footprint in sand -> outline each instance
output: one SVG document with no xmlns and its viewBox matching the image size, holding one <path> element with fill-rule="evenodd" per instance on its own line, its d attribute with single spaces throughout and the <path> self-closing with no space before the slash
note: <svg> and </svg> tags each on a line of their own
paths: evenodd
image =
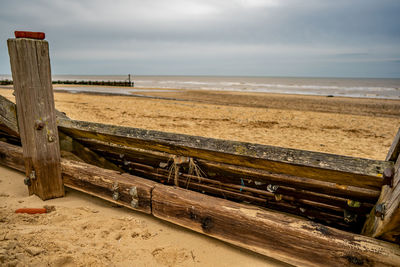
<svg viewBox="0 0 400 267">
<path fill-rule="evenodd" d="M 182 263 L 187 260 L 191 258 L 188 252 L 184 249 L 178 249 L 170 247 L 165 247 L 167 248 L 157 248 L 152 251 L 153 256 L 160 265 L 167 266 L 174 266 L 174 265 Z"/>
</svg>

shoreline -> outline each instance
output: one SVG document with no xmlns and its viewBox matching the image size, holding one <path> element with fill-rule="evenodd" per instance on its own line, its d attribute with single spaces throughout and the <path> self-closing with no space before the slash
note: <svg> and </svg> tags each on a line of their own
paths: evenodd
<svg viewBox="0 0 400 267">
<path fill-rule="evenodd" d="M 355 99 L 389 100 L 400 101 L 400 95 L 395 97 L 379 96 L 375 95 L 367 96 L 354 95 L 334 94 L 320 94 L 301 92 L 293 91 L 295 92 L 273 92 L 263 91 L 247 90 L 237 89 L 239 90 L 229 89 L 190 88 L 146 87 L 136 87 L 97 85 L 85 85 L 63 84 L 53 84 L 54 92 L 60 92 L 76 94 L 85 94 L 119 96 L 147 97 L 144 95 L 135 93 L 142 93 L 147 94 L 155 92 L 167 93 L 180 92 L 213 92 L 233 94 L 244 94 L 267 95 L 277 95 L 282 96 L 287 95 L 291 96 L 318 97 L 329 97 Z M 0 85 L 0 89 L 8 90 L 13 88 L 12 85 Z M 104 91 L 95 91 L 85 90 L 82 88 L 103 89 L 109 89 Z M 114 90 L 119 90 L 127 91 L 125 93 L 111 92 Z M 77 89 L 65 89 L 65 87 L 75 88 Z"/>
</svg>

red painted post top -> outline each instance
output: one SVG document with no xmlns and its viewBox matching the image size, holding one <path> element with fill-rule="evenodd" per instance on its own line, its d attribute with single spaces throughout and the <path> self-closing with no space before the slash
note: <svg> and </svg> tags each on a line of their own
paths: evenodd
<svg viewBox="0 0 400 267">
<path fill-rule="evenodd" d="M 18 38 L 26 38 L 42 40 L 45 39 L 45 33 L 41 32 L 37 32 L 23 31 L 15 31 L 15 37 Z"/>
</svg>

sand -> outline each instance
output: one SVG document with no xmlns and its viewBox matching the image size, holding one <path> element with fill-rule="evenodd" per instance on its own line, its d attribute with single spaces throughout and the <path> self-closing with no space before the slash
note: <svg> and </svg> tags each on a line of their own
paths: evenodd
<svg viewBox="0 0 400 267">
<path fill-rule="evenodd" d="M 214 92 L 178 92 L 147 94 L 180 99 L 175 101 L 145 98 L 114 96 L 99 96 L 80 94 L 55 93 L 56 108 L 64 112 L 73 119 L 92 121 L 135 127 L 257 143 L 383 160 L 400 124 L 400 101 L 390 100 L 357 99 L 238 93 Z M 69 189 L 65 198 L 43 202 L 35 196 L 28 196 L 20 173 L 1 167 L 0 172 L 0 265 L 65 266 L 273 266 L 281 264 L 273 260 L 178 227 L 143 214 L 114 206 L 108 203 Z M 56 210 L 45 215 L 23 215 L 14 213 L 15 209 L 23 207 L 41 207 L 45 205 L 54 205 Z M 11 90 L 0 90 L 0 94 L 13 99 Z"/>
<path fill-rule="evenodd" d="M 68 189 L 65 197 L 44 202 L 35 196 L 29 196 L 26 188 L 23 184 L 23 175 L 17 172 L 0 166 L 0 266 L 244 266 L 284 266 L 278 262 L 254 253 L 234 247 L 219 241 L 154 218 L 148 215 L 115 206 L 109 203 L 73 190 Z M 43 207 L 43 205 L 50 205 L 55 207 L 55 211 L 45 214 L 36 215 L 14 214 L 15 209 L 25 207 Z"/>
<path fill-rule="evenodd" d="M 230 92 L 200 91 L 177 91 L 175 92 L 151 92 L 146 95 L 170 97 L 186 101 L 177 101 L 132 97 L 116 96 L 99 96 L 83 94 L 55 93 L 55 100 L 56 108 L 64 112 L 73 119 L 97 122 L 141 128 L 247 142 L 345 155 L 350 156 L 383 160 L 400 125 L 400 100 L 394 100 L 288 95 L 263 94 Z M 13 99 L 12 90 L 0 90 L 1 94 Z"/>
</svg>

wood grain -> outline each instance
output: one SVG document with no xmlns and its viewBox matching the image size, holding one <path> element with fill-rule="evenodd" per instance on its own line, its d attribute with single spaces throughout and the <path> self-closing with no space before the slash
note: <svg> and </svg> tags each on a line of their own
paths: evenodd
<svg viewBox="0 0 400 267">
<path fill-rule="evenodd" d="M 260 209 L 253 206 L 241 204 L 200 194 L 182 189 L 157 185 L 153 190 L 152 197 L 152 212 L 154 216 L 216 238 L 257 252 L 270 257 L 298 266 L 371 266 L 380 265 L 395 266 L 400 264 L 400 251 L 398 246 L 373 239 L 345 232 L 308 221 L 299 219 L 276 212 L 272 212 Z"/>
<path fill-rule="evenodd" d="M 3 96 L 0 95 L 0 124 L 2 125 L 2 129 L 7 133 L 14 136 L 19 136 L 18 124 L 16 112 L 16 105 Z"/>
<path fill-rule="evenodd" d="M 375 216 L 375 210 L 376 206 L 371 212 L 369 218 L 365 224 L 362 233 L 366 235 L 374 237 L 379 238 L 400 244 L 400 156 L 395 165 L 395 171 L 393 179 L 393 188 L 387 185 L 383 186 L 380 197 L 377 204 L 384 204 L 385 206 L 384 218 L 378 217 Z"/>
<path fill-rule="evenodd" d="M 31 186 L 29 186 L 29 193 L 38 195 L 42 200 L 64 196 L 64 189 L 61 177 L 60 160 L 60 153 L 54 103 L 53 89 L 52 86 L 48 42 L 41 40 L 23 39 L 8 39 L 8 47 L 15 92 L 17 107 L 18 126 L 24 153 L 26 176 L 31 178 Z M 38 121 L 42 124 L 41 129 L 37 129 Z"/>
<path fill-rule="evenodd" d="M 386 157 L 386 161 L 391 161 L 395 162 L 399 156 L 400 152 L 400 128 L 399 128 L 397 133 L 394 139 Z"/>
<path fill-rule="evenodd" d="M 88 122 L 59 119 L 59 128 L 73 138 L 79 138 L 94 139 L 121 145 L 165 152 L 178 155 L 187 156 L 223 163 L 267 170 L 271 172 L 300 176 L 335 183 L 360 187 L 370 189 L 380 189 L 383 183 L 382 173 L 385 168 L 393 166 L 393 163 L 389 162 L 348 157 L 330 154 L 290 149 L 247 143 L 223 140 L 178 134 L 124 127 Z"/>
</svg>

